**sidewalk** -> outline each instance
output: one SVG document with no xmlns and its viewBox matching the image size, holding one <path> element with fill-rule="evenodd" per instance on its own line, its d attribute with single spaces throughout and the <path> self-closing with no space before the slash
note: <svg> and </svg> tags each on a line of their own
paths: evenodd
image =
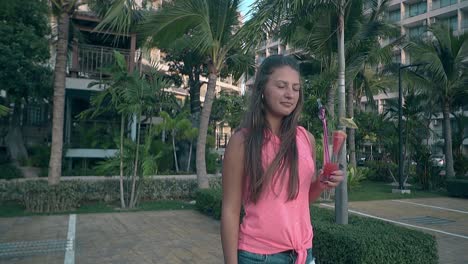
<svg viewBox="0 0 468 264">
<path fill-rule="evenodd" d="M 0 264 L 77 264 L 145 264 L 154 263 L 169 264 L 188 263 L 213 264 L 222 263 L 222 252 L 219 231 L 219 222 L 192 210 L 164 211 L 97 214 L 84 214 L 76 215 L 76 224 L 74 229 L 69 227 L 71 215 L 52 216 L 41 216 L 6 218 L 0 218 Z M 426 199 L 392 200 L 360 202 L 353 202 L 349 204 L 350 211 L 395 222 L 436 235 L 438 243 L 440 263 L 449 264 L 457 264 L 468 263 L 468 204 L 466 200 L 447 198 L 430 198 Z M 328 208 L 331 204 L 323 204 Z"/>
<path fill-rule="evenodd" d="M 380 218 L 383 220 L 393 221 L 401 225 L 435 235 L 438 243 L 439 262 L 446 264 L 464 264 L 468 263 L 468 201 L 465 199 L 460 199 L 440 197 L 440 198 L 406 199 L 408 200 L 391 200 L 356 202 L 350 202 L 349 207 L 350 213 L 356 213 L 364 216 Z M 330 204 L 321 204 L 325 207 L 330 207 Z"/>
<path fill-rule="evenodd" d="M 187 211 L 166 211 L 100 214 L 82 214 L 76 216 L 76 227 L 74 247 L 75 261 L 68 263 L 91 264 L 143 264 L 158 263 L 171 264 L 186 263 L 215 264 L 222 263 L 222 252 L 219 231 L 219 222 L 201 214 L 196 211 L 185 210 Z M 2 244 L 9 242 L 48 240 L 54 241 L 67 239 L 69 215 L 64 216 L 41 216 L 10 218 L 0 218 L 0 253 Z M 53 251 L 48 247 L 42 247 L 43 254 L 31 254 L 27 257 L 21 250 L 17 250 L 19 257 L 0 257 L 0 264 L 58 264 L 66 263 L 65 246 L 58 251 Z M 22 251 L 30 251 L 39 247 L 35 244 Z"/>
</svg>

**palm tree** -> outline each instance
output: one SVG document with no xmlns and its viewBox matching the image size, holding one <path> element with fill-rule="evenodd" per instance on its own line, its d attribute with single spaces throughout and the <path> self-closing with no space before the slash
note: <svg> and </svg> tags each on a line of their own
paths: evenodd
<svg viewBox="0 0 468 264">
<path fill-rule="evenodd" d="M 240 48 L 242 44 L 242 40 L 239 28 L 238 12 L 239 0 L 176 0 L 163 5 L 157 12 L 148 14 L 141 26 L 142 32 L 151 38 L 151 42 L 158 47 L 164 48 L 170 46 L 172 42 L 187 34 L 192 36 L 195 50 L 204 57 L 208 70 L 208 83 L 203 108 L 201 113 L 196 155 L 198 186 L 203 189 L 209 187 L 206 169 L 205 153 L 209 119 L 212 105 L 215 94 L 216 82 L 221 72 L 231 60 L 238 67 L 236 72 L 241 72 L 250 66 L 250 60 Z"/>
<path fill-rule="evenodd" d="M 144 151 L 141 151 L 141 126 L 143 117 L 152 120 L 156 108 L 162 107 L 163 103 L 159 100 L 163 95 L 164 89 L 168 87 L 168 83 L 161 78 L 156 71 L 150 72 L 142 76 L 136 71 L 131 73 L 127 71 L 127 65 L 124 56 L 117 52 L 114 52 L 115 64 L 106 72 L 111 76 L 110 80 L 104 82 L 106 89 L 95 96 L 92 100 L 92 108 L 88 110 L 83 114 L 90 113 L 95 116 L 107 111 L 115 111 L 121 115 L 121 127 L 119 143 L 120 149 L 118 156 L 119 160 L 121 201 L 122 208 L 128 207 L 133 208 L 137 202 L 137 178 L 142 174 L 156 171 L 155 162 L 159 157 L 157 154 L 150 154 L 151 144 L 146 141 L 143 147 Z M 136 122 L 137 131 L 137 135 L 134 143 L 129 142 L 125 137 L 125 122 L 132 119 Z M 131 175 L 131 182 L 130 199 L 128 203 L 125 202 L 123 181 L 124 173 L 129 172 L 128 166 L 132 168 Z M 148 131 L 147 140 L 151 141 L 154 133 L 150 121 L 150 126 Z M 126 148 L 132 148 L 133 152 L 130 156 L 130 153 Z M 114 158 L 110 163 L 111 168 L 115 162 Z M 90 86 L 94 86 L 97 83 L 91 83 Z M 129 157 L 131 157 L 131 164 L 129 164 Z"/>
<path fill-rule="evenodd" d="M 64 116 L 65 96 L 65 88 L 66 66 L 67 60 L 68 38 L 70 17 L 73 13 L 75 11 L 77 0 L 51 0 L 53 13 L 57 18 L 57 23 L 58 37 L 56 47 L 56 55 L 54 73 L 53 111 L 52 118 L 52 136 L 51 155 L 49 165 L 48 181 L 50 185 L 55 185 L 59 183 L 61 175 L 62 163 L 63 139 Z"/>
<path fill-rule="evenodd" d="M 399 35 L 399 28 L 395 25 L 385 20 L 385 12 L 388 6 L 388 0 L 376 1 L 362 0 L 364 1 L 352 1 L 349 13 L 347 18 L 348 24 L 347 28 L 346 61 L 348 61 L 348 69 L 346 73 L 347 83 L 347 115 L 350 119 L 354 117 L 355 102 L 360 103 L 356 100 L 355 93 L 355 89 L 362 88 L 369 99 L 374 97 L 369 85 L 372 80 L 365 77 L 383 78 L 379 74 L 367 75 L 367 69 L 376 68 L 380 65 L 390 63 L 394 47 L 401 43 L 402 38 L 396 38 Z M 355 129 L 348 129 L 349 162 L 351 166 L 356 167 Z M 380 39 L 387 39 L 395 37 L 395 39 L 384 45 L 381 44 Z M 361 87 L 356 87 L 359 83 Z M 368 101 L 372 103 L 373 99 Z"/>
<path fill-rule="evenodd" d="M 294 32 L 297 25 L 304 25 L 304 19 L 318 18 L 324 13 L 328 15 L 329 20 L 323 19 L 325 24 L 318 27 L 333 29 L 331 33 L 323 30 L 317 32 L 308 30 L 311 28 L 303 27 L 308 35 L 306 42 L 309 47 L 313 46 L 321 50 L 332 50 L 330 39 L 336 35 L 336 39 L 338 72 L 337 80 L 338 96 L 338 118 L 345 118 L 345 67 L 346 63 L 345 58 L 345 19 L 350 0 L 320 0 L 312 1 L 292 0 L 288 1 L 276 0 L 265 0 L 257 2 L 254 15 L 252 22 L 245 24 L 250 30 L 252 38 L 262 36 L 262 31 L 270 33 L 275 32 L 279 27 L 286 30 L 285 37 L 282 38 L 287 42 L 293 38 L 291 33 Z M 337 188 L 335 203 L 336 221 L 341 224 L 347 224 L 348 220 L 347 213 L 347 187 L 346 178 Z M 344 146 L 340 158 L 340 163 L 346 173 L 346 146 Z M 334 103 L 335 93 L 333 87 L 329 91 L 329 109 Z M 332 53 L 328 51 L 329 59 L 330 63 L 333 57 Z M 344 125 L 340 124 L 339 129 L 345 129 Z"/>
<path fill-rule="evenodd" d="M 57 31 L 56 54 L 54 72 L 53 112 L 52 115 L 52 134 L 51 155 L 49 165 L 48 181 L 50 185 L 55 185 L 59 183 L 61 175 L 62 165 L 63 139 L 64 114 L 65 100 L 65 87 L 66 71 L 69 31 L 70 18 L 80 5 L 89 4 L 92 9 L 96 10 L 100 13 L 107 9 L 108 2 L 95 0 L 82 1 L 74 0 L 50 0 L 53 15 L 57 18 Z M 121 23 L 126 25 L 129 23 Z M 127 9 L 121 9 L 122 11 Z"/>
<path fill-rule="evenodd" d="M 441 24 L 429 28 L 426 36 L 422 38 L 413 40 L 409 44 L 408 49 L 411 55 L 412 63 L 428 63 L 420 67 L 423 74 L 418 74 L 414 73 L 417 77 L 416 85 L 431 98 L 433 98 L 435 104 L 442 110 L 444 123 L 444 148 L 446 163 L 446 174 L 447 178 L 451 178 L 455 177 L 452 144 L 452 128 L 450 119 L 453 103 L 456 98 L 467 94 L 468 76 L 468 33 L 457 36 L 453 35 L 452 31 L 445 24 Z"/>
</svg>

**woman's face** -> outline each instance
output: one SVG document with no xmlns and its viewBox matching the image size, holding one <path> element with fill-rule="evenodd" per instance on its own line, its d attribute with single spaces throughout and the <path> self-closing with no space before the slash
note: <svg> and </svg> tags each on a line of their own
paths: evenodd
<svg viewBox="0 0 468 264">
<path fill-rule="evenodd" d="M 272 74 L 271 74 L 263 92 L 266 109 L 272 116 L 283 117 L 290 115 L 296 107 L 299 99 L 300 89 L 300 77 L 297 71 L 288 66 L 284 66 L 274 70 Z"/>
</svg>

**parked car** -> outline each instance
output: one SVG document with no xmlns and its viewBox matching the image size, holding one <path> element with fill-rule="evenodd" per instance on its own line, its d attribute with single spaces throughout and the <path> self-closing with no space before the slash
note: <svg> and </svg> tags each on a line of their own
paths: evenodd
<svg viewBox="0 0 468 264">
<path fill-rule="evenodd" d="M 441 167 L 445 166 L 445 156 L 441 154 L 434 154 L 436 155 L 432 155 L 430 158 L 432 165 L 436 167 Z"/>
<path fill-rule="evenodd" d="M 366 158 L 364 157 L 362 157 L 358 159 L 357 162 L 357 166 L 364 166 L 366 161 Z"/>
</svg>

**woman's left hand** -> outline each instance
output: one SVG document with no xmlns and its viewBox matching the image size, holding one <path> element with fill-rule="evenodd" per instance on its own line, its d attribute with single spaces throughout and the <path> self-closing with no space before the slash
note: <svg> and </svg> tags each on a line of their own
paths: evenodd
<svg viewBox="0 0 468 264">
<path fill-rule="evenodd" d="M 342 170 L 339 170 L 332 172 L 330 177 L 325 181 L 321 182 L 321 183 L 324 187 L 329 189 L 337 187 L 344 179 L 344 173 Z"/>
</svg>

